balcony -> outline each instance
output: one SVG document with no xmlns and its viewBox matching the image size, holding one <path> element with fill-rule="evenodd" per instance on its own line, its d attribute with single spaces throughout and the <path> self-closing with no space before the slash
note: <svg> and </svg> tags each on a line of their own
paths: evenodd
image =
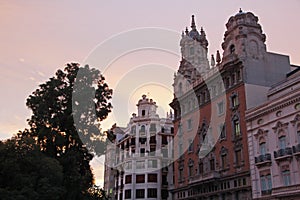
<svg viewBox="0 0 300 200">
<path fill-rule="evenodd" d="M 272 189 L 268 189 L 270 190 L 262 190 L 261 193 L 263 196 L 267 195 L 271 195 L 272 193 Z"/>
<path fill-rule="evenodd" d="M 290 159 L 293 153 L 293 151 L 291 147 L 287 147 L 284 149 L 279 149 L 278 151 L 274 151 L 274 157 L 276 161 L 288 159 Z"/>
<path fill-rule="evenodd" d="M 297 146 L 293 146 L 293 153 L 295 156 L 299 156 L 300 158 L 300 144 L 295 145 Z"/>
<path fill-rule="evenodd" d="M 195 183 L 198 182 L 212 179 L 216 179 L 220 178 L 220 173 L 216 171 L 214 171 L 207 173 L 203 174 L 199 174 L 195 176 L 190 177 L 189 180 L 189 184 Z"/>
<path fill-rule="evenodd" d="M 266 154 L 258 156 L 259 157 L 255 157 L 255 164 L 258 166 L 267 165 L 271 165 L 271 155 L 270 153 L 266 153 Z"/>
</svg>

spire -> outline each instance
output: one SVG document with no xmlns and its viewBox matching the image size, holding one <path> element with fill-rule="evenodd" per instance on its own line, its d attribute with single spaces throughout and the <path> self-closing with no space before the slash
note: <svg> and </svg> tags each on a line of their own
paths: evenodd
<svg viewBox="0 0 300 200">
<path fill-rule="evenodd" d="M 194 20 L 194 15 L 192 15 L 192 19 L 191 26 L 192 30 L 196 30 L 195 19 Z"/>
<path fill-rule="evenodd" d="M 217 50 L 216 59 L 218 65 L 221 61 L 221 57 L 219 51 L 220 50 Z"/>
</svg>

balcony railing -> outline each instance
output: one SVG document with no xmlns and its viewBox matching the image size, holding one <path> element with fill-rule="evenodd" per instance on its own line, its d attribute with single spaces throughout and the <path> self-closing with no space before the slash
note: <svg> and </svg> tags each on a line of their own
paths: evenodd
<svg viewBox="0 0 300 200">
<path fill-rule="evenodd" d="M 258 156 L 259 157 L 255 157 L 255 164 L 258 165 L 270 164 L 271 162 L 271 155 L 270 153 L 266 153 L 266 154 Z"/>
<path fill-rule="evenodd" d="M 275 160 L 278 160 L 288 158 L 292 156 L 293 152 L 293 151 L 291 147 L 287 147 L 284 149 L 279 149 L 278 151 L 274 151 L 274 156 Z"/>
<path fill-rule="evenodd" d="M 156 144 L 156 140 L 151 140 L 150 138 L 150 145 L 155 145 Z"/>
<path fill-rule="evenodd" d="M 195 176 L 190 177 L 189 179 L 189 183 L 195 183 L 201 181 L 212 179 L 216 179 L 220 178 L 220 173 L 216 171 L 212 171 L 212 172 L 204 174 L 199 174 Z"/>
<path fill-rule="evenodd" d="M 270 190 L 263 190 L 261 191 L 262 195 L 270 195 L 272 193 L 272 189 L 268 189 Z"/>
</svg>

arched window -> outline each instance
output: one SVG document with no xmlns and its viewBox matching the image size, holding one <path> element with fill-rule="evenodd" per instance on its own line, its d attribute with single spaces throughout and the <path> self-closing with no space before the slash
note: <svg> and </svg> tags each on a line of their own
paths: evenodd
<svg viewBox="0 0 300 200">
<path fill-rule="evenodd" d="M 281 149 L 285 149 L 286 147 L 286 136 L 283 135 L 279 137 L 279 148 Z"/>
<path fill-rule="evenodd" d="M 145 133 L 145 126 L 143 124 L 140 129 L 140 133 L 143 134 Z"/>
</svg>

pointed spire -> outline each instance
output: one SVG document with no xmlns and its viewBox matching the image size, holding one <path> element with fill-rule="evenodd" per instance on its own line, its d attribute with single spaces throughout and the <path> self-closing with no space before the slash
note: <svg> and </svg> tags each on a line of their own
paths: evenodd
<svg viewBox="0 0 300 200">
<path fill-rule="evenodd" d="M 195 19 L 194 20 L 194 15 L 192 15 L 192 19 L 191 26 L 192 30 L 196 30 Z"/>
<path fill-rule="evenodd" d="M 221 57 L 219 51 L 220 50 L 217 50 L 216 59 L 218 65 L 221 61 Z"/>
<path fill-rule="evenodd" d="M 188 28 L 187 26 L 185 31 L 186 35 L 188 35 L 189 31 L 188 32 Z"/>
<path fill-rule="evenodd" d="M 214 67 L 215 65 L 215 61 L 213 53 L 211 56 L 211 66 Z"/>
</svg>

